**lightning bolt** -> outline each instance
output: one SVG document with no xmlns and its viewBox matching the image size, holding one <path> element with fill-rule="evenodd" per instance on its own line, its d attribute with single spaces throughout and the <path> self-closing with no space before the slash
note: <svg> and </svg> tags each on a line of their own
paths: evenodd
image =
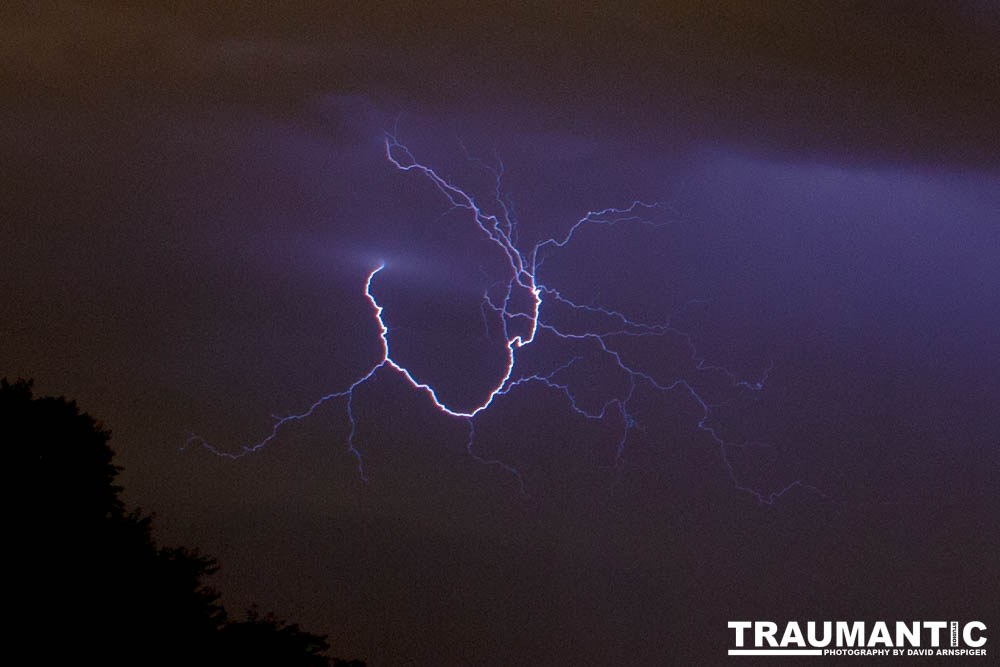
<svg viewBox="0 0 1000 667">
<path fill-rule="evenodd" d="M 720 451 L 721 460 L 736 489 L 769 506 L 794 488 L 805 488 L 827 498 L 818 488 L 796 479 L 777 491 L 766 492 L 741 483 L 730 460 L 730 450 L 747 444 L 727 443 L 710 422 L 713 407 L 686 378 L 662 383 L 649 372 L 628 363 L 613 342 L 620 337 L 673 337 L 685 345 L 696 372 L 717 375 L 733 389 L 756 392 L 764 389 L 770 366 L 755 380 L 742 379 L 723 366 L 708 363 L 699 353 L 691 334 L 675 328 L 670 321 L 651 323 L 634 320 L 617 310 L 573 301 L 553 286 L 539 282 L 538 275 L 546 257 L 570 244 L 579 230 L 586 226 L 648 225 L 655 228 L 664 225 L 648 217 L 663 204 L 636 200 L 624 208 L 611 207 L 589 212 L 571 225 L 564 235 L 541 240 L 525 252 L 518 248 L 518 228 L 512 205 L 503 195 L 503 162 L 496 168 L 470 157 L 494 176 L 493 204 L 498 207 L 496 214 L 487 213 L 468 192 L 442 178 L 434 169 L 418 161 L 393 132 L 384 136 L 385 158 L 399 171 L 416 173 L 431 183 L 454 210 L 464 211 L 509 264 L 509 277 L 483 291 L 482 314 L 489 332 L 489 313 L 501 322 L 506 352 L 505 367 L 493 385 L 471 409 L 458 409 L 442 400 L 433 386 L 421 380 L 391 354 L 390 329 L 383 318 L 384 308 L 372 292 L 378 276 L 386 267 L 385 262 L 373 267 L 364 279 L 363 292 L 379 330 L 382 351 L 379 359 L 360 377 L 343 390 L 323 395 L 302 412 L 276 418 L 270 432 L 261 440 L 234 453 L 221 450 L 192 434 L 182 448 L 197 443 L 218 456 L 237 460 L 271 443 L 285 424 L 310 418 L 321 405 L 336 399 L 345 399 L 350 431 L 347 439 L 348 451 L 356 458 L 359 477 L 368 482 L 360 450 L 355 446 L 356 422 L 353 404 L 355 390 L 385 370 L 402 376 L 415 390 L 426 395 L 437 411 L 468 423 L 467 453 L 479 462 L 504 469 L 516 478 L 524 494 L 525 482 L 515 467 L 500 460 L 482 457 L 474 451 L 476 416 L 492 407 L 495 400 L 528 383 L 538 383 L 562 395 L 571 411 L 590 420 L 602 420 L 616 413 L 623 426 L 616 447 L 616 462 L 622 463 L 631 431 L 640 425 L 630 406 L 637 388 L 644 385 L 660 392 L 683 391 L 699 406 L 697 426 Z M 605 401 L 598 409 L 585 410 L 562 374 L 583 359 L 577 355 L 544 373 L 524 374 L 516 373 L 518 352 L 536 342 L 541 332 L 591 347 L 616 365 L 628 380 L 626 391 Z M 602 318 L 608 325 L 599 331 L 561 329 L 546 313 L 560 307 Z M 527 296 L 527 307 L 513 305 L 517 293 Z"/>
</svg>

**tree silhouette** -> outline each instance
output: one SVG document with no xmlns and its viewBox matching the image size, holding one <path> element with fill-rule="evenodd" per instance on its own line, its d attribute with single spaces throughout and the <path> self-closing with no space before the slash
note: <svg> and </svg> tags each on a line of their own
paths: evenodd
<svg viewBox="0 0 1000 667">
<path fill-rule="evenodd" d="M 329 663 L 327 658 L 321 654 L 330 647 L 325 639 L 301 630 L 298 625 L 285 623 L 271 614 L 261 617 L 255 607 L 248 611 L 246 620 L 226 625 L 222 632 L 229 648 L 226 654 L 244 664 L 257 660 L 270 664 L 281 664 L 284 657 L 290 655 L 303 656 L 294 664 L 306 666 L 326 667 Z"/>
<path fill-rule="evenodd" d="M 34 398 L 31 381 L 19 380 L 12 384 L 5 379 L 0 381 L 0 423 L 5 453 L 14 460 L 8 470 L 22 476 L 21 485 L 10 484 L 18 511 L 10 517 L 16 540 L 6 551 L 12 562 L 12 586 L 18 631 L 16 641 L 32 655 L 32 664 L 74 662 L 89 658 L 103 665 L 214 664 L 363 667 L 362 661 L 346 662 L 323 655 L 330 648 L 325 638 L 251 609 L 245 620 L 232 621 L 219 601 L 219 594 L 203 581 L 219 568 L 215 560 L 185 548 L 157 547 L 151 532 L 152 519 L 137 510 L 128 511 L 120 497 L 122 488 L 113 484 L 119 471 L 108 443 L 111 433 L 65 398 Z"/>
</svg>

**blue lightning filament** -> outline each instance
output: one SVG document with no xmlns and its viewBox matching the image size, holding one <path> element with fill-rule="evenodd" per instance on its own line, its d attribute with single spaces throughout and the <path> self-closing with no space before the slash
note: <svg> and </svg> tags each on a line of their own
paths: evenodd
<svg viewBox="0 0 1000 667">
<path fill-rule="evenodd" d="M 739 482 L 727 450 L 741 445 L 726 442 L 709 423 L 712 408 L 687 380 L 679 379 L 665 384 L 627 363 L 607 342 L 612 336 L 674 336 L 685 342 L 697 372 L 721 374 L 732 387 L 753 391 L 763 390 L 769 368 L 756 381 L 742 380 L 722 366 L 709 364 L 700 356 L 690 334 L 674 328 L 669 321 L 654 324 L 634 321 L 619 311 L 577 303 L 563 296 L 558 289 L 538 282 L 537 275 L 546 254 L 568 245 L 583 225 L 645 224 L 655 227 L 661 226 L 644 216 L 661 205 L 635 200 L 626 208 L 611 207 L 587 213 L 570 227 L 565 235 L 542 240 L 525 253 L 517 248 L 517 226 L 510 207 L 501 194 L 503 171 L 486 166 L 495 178 L 495 204 L 499 205 L 500 215 L 486 214 L 470 194 L 439 176 L 433 169 L 417 161 L 395 135 L 386 134 L 384 142 L 386 159 L 401 172 L 416 172 L 430 181 L 454 209 L 466 210 L 478 227 L 506 258 L 510 269 L 503 300 L 491 298 L 489 288 L 483 294 L 483 312 L 489 309 L 501 319 L 505 336 L 506 360 L 504 371 L 479 403 L 466 411 L 447 406 L 431 385 L 416 378 L 410 370 L 392 357 L 388 327 L 383 318 L 383 309 L 372 292 L 373 283 L 386 266 L 382 262 L 366 275 L 363 292 L 378 325 L 382 354 L 372 367 L 344 390 L 322 396 L 301 413 L 276 418 L 270 433 L 256 444 L 244 446 L 238 453 L 223 452 L 193 434 L 186 444 L 198 443 L 218 456 L 236 459 L 257 451 L 275 439 L 283 425 L 310 417 L 321 405 L 333 399 L 346 398 L 349 423 L 348 450 L 356 459 L 359 476 L 368 482 L 360 452 L 355 445 L 356 423 L 353 410 L 354 390 L 385 368 L 400 374 L 414 389 L 424 393 L 439 412 L 468 422 L 469 433 L 466 449 L 476 461 L 501 467 L 514 475 L 525 493 L 524 481 L 514 467 L 499 460 L 482 458 L 473 451 L 476 416 L 492 407 L 494 400 L 529 382 L 540 383 L 564 395 L 571 410 L 587 419 L 600 420 L 616 412 L 622 420 L 622 432 L 616 448 L 617 461 L 622 461 L 630 431 L 639 424 L 628 408 L 637 387 L 643 383 L 661 392 L 684 390 L 701 409 L 697 425 L 720 449 L 722 462 L 736 489 L 748 494 L 761 503 L 770 505 L 793 488 L 802 487 L 825 497 L 818 489 L 797 480 L 769 494 Z M 592 343 L 627 375 L 629 385 L 624 395 L 607 400 L 596 412 L 582 409 L 567 383 L 558 381 L 555 377 L 581 359 L 574 356 L 546 374 L 516 375 L 517 351 L 535 342 L 539 329 L 561 338 Z M 567 307 L 603 316 L 616 325 L 605 331 L 567 332 L 542 318 L 545 300 Z M 525 290 L 532 296 L 528 312 L 513 311 L 509 302 L 517 289 Z M 509 323 L 527 320 L 527 333 L 509 334 Z"/>
</svg>

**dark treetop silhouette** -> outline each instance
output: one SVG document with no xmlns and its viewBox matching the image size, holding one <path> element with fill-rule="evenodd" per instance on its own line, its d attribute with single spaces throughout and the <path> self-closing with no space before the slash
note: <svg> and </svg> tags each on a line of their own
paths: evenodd
<svg viewBox="0 0 1000 667">
<path fill-rule="evenodd" d="M 9 551 L 16 555 L 12 572 L 15 604 L 9 606 L 24 626 L 15 638 L 36 665 L 91 657 L 99 664 L 217 664 L 362 667 L 362 661 L 346 662 L 324 655 L 329 646 L 325 638 L 251 608 L 244 620 L 230 620 L 215 591 L 203 581 L 219 568 L 214 560 L 187 549 L 159 547 L 151 536 L 151 516 L 127 509 L 114 482 L 120 468 L 114 465 L 108 431 L 70 400 L 33 397 L 31 381 L 19 380 L 13 384 L 0 380 L 0 416 L 7 452 L 15 457 L 14 470 L 21 472 L 22 511 L 14 519 L 18 537 Z"/>
</svg>

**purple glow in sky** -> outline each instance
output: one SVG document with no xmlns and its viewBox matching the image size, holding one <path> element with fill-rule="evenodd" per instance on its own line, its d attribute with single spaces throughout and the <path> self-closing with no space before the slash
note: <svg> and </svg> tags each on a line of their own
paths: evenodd
<svg viewBox="0 0 1000 667">
<path fill-rule="evenodd" d="M 64 2 L 0 10 L 0 147 L 4 156 L 0 189 L 0 376 L 35 378 L 37 394 L 65 394 L 110 426 L 128 502 L 155 513 L 159 540 L 199 547 L 221 561 L 216 583 L 233 609 L 255 602 L 330 638 L 334 654 L 364 657 L 370 665 L 724 664 L 728 620 L 979 619 L 995 634 L 1000 539 L 1000 133 L 1000 13 L 989 3 L 635 3 L 541 3 L 469 9 L 466 4 L 330 6 L 305 0 L 276 10 L 182 2 L 162 9 Z M 193 432 L 225 457 L 183 445 Z"/>
<path fill-rule="evenodd" d="M 303 412 L 277 418 L 270 433 L 262 440 L 234 454 L 220 450 L 195 435 L 187 443 L 198 443 L 217 455 L 234 460 L 257 451 L 275 439 L 283 425 L 311 417 L 320 406 L 333 399 L 345 399 L 351 429 L 348 439 L 349 451 L 358 459 L 358 473 L 366 480 L 361 452 L 353 444 L 357 425 L 353 413 L 354 391 L 385 367 L 402 374 L 412 387 L 425 393 L 437 409 L 448 416 L 467 420 L 470 435 L 465 448 L 477 461 L 498 466 L 516 476 L 524 493 L 524 484 L 515 467 L 496 459 L 485 459 L 473 452 L 475 416 L 493 406 L 494 400 L 527 383 L 537 382 L 565 396 L 569 408 L 586 419 L 602 420 L 614 413 L 622 427 L 616 448 L 616 464 L 622 464 L 630 430 L 639 426 L 628 407 L 640 383 L 662 393 L 677 390 L 687 393 L 701 411 L 696 425 L 717 445 L 728 472 L 738 489 L 749 493 L 760 502 L 770 504 L 792 488 L 803 487 L 825 497 L 819 490 L 796 479 L 777 491 L 763 491 L 742 485 L 736 478 L 727 450 L 748 447 L 746 442 L 726 443 L 710 423 L 712 405 L 683 376 L 660 380 L 628 362 L 618 344 L 619 339 L 671 336 L 688 350 L 687 361 L 695 373 L 720 376 L 732 388 L 754 391 L 763 390 L 767 368 L 756 382 L 740 379 L 724 367 L 711 364 L 699 355 L 691 334 L 677 329 L 667 320 L 659 324 L 635 321 L 619 311 L 591 304 L 575 303 L 553 287 L 538 282 L 538 273 L 550 253 L 566 247 L 583 226 L 647 225 L 655 229 L 665 224 L 649 217 L 661 204 L 636 201 L 626 207 L 590 211 L 573 223 L 564 234 L 539 241 L 526 253 L 517 247 L 518 229 L 511 201 L 503 191 L 503 162 L 491 167 L 475 157 L 469 160 L 493 175 L 493 189 L 489 203 L 498 213 L 488 213 L 474 196 L 439 176 L 432 168 L 420 163 L 394 135 L 385 135 L 385 156 L 398 170 L 424 175 L 448 202 L 448 211 L 464 211 L 507 262 L 505 275 L 484 288 L 481 306 L 486 337 L 490 336 L 491 322 L 502 333 L 506 359 L 499 377 L 481 399 L 473 396 L 471 407 L 457 408 L 442 401 L 434 387 L 414 377 L 410 370 L 393 358 L 383 308 L 372 294 L 372 282 L 386 267 L 384 260 L 367 275 L 363 291 L 377 321 L 383 351 L 375 364 L 346 389 L 323 395 Z M 576 396 L 579 390 L 561 377 L 575 365 L 584 365 L 595 352 L 613 365 L 612 372 L 625 379 L 621 394 L 611 394 L 595 411 L 589 411 Z M 517 351 L 535 342 L 542 335 L 564 342 L 581 343 L 578 355 L 564 359 L 557 356 L 544 373 L 525 374 L 517 360 Z M 431 340 L 430 354 L 449 354 L 455 341 L 449 337 Z M 564 310 L 571 314 L 568 325 L 556 324 L 550 315 L 543 318 L 543 302 L 546 312 Z M 600 364 L 586 372 L 592 383 L 600 376 Z M 579 328 L 581 320 L 594 320 L 596 328 Z M 628 263 L 627 256 L 606 261 Z M 763 443 L 748 443 L 755 447 L 767 446 Z"/>
</svg>

